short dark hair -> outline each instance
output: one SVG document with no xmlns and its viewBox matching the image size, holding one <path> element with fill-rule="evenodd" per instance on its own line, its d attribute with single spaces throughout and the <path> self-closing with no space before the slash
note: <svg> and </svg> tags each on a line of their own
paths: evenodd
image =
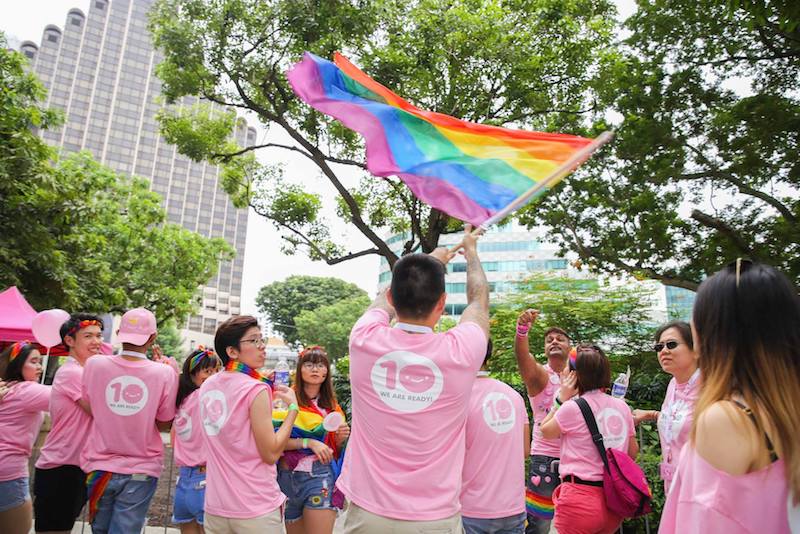
<svg viewBox="0 0 800 534">
<path fill-rule="evenodd" d="M 487 365 L 489 361 L 491 358 L 493 351 L 493 343 L 491 338 L 488 339 L 486 351 L 483 362 L 483 366 Z"/>
<path fill-rule="evenodd" d="M 74 335 L 77 331 L 70 333 L 72 330 L 77 328 L 82 321 L 97 321 L 99 324 L 102 331 L 104 328 L 104 323 L 100 317 L 89 313 L 74 313 L 70 315 L 69 319 L 62 324 L 59 331 L 62 341 L 65 345 L 65 336 L 70 335 L 74 340 Z"/>
<path fill-rule="evenodd" d="M 255 317 L 247 315 L 241 315 L 232 317 L 221 324 L 217 328 L 214 340 L 214 346 L 217 354 L 222 361 L 223 365 L 227 364 L 230 358 L 227 354 L 227 347 L 238 347 L 242 338 L 247 330 L 253 327 L 259 327 L 258 321 Z"/>
<path fill-rule="evenodd" d="M 430 255 L 422 253 L 405 255 L 396 262 L 392 271 L 391 292 L 394 307 L 398 314 L 407 317 L 417 319 L 425 317 L 430 314 L 445 291 L 445 279 L 446 269 L 443 263 Z"/>
<path fill-rule="evenodd" d="M 576 370 L 577 386 L 579 394 L 598 389 L 608 389 L 611 384 L 611 377 L 610 364 L 606 355 L 602 349 L 596 345 L 586 344 L 581 344 L 576 347 Z"/>
<path fill-rule="evenodd" d="M 671 328 L 678 330 L 683 342 L 691 349 L 693 349 L 693 339 L 690 325 L 684 321 L 671 321 L 660 326 L 655 333 L 655 342 L 659 341 L 662 334 L 667 330 Z"/>
<path fill-rule="evenodd" d="M 25 381 L 22 373 L 22 369 L 30 354 L 35 350 L 37 350 L 37 346 L 31 343 L 24 343 L 20 351 L 13 361 L 9 362 L 11 353 L 17 343 L 14 343 L 5 349 L 0 356 L 0 378 L 6 382 L 21 381 Z"/>
<path fill-rule="evenodd" d="M 560 334 L 564 336 L 569 340 L 571 340 L 571 339 L 568 333 L 561 328 L 553 326 L 545 330 L 543 337 L 545 340 L 551 333 L 555 333 Z"/>
</svg>

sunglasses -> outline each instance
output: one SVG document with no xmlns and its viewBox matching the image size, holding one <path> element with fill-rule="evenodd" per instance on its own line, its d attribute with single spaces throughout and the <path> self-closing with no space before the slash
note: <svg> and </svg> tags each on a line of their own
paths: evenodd
<svg viewBox="0 0 800 534">
<path fill-rule="evenodd" d="M 670 350 L 674 350 L 680 343 L 676 341 L 669 341 L 665 343 L 656 343 L 653 348 L 656 353 L 660 353 L 665 347 Z"/>
</svg>

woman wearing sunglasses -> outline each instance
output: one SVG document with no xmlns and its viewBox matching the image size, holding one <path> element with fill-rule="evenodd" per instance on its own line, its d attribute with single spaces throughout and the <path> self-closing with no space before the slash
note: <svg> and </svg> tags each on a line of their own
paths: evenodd
<svg viewBox="0 0 800 534">
<path fill-rule="evenodd" d="M 703 387 L 696 405 L 690 439 L 682 452 L 662 515 L 659 532 L 663 534 L 728 533 L 765 533 L 786 534 L 800 530 L 800 385 L 800 297 L 790 281 L 773 267 L 739 260 L 707 279 L 700 285 L 694 305 L 692 327 L 703 379 Z"/>
<path fill-rule="evenodd" d="M 694 406 L 699 394 L 701 384 L 697 356 L 693 346 L 693 340 L 690 325 L 682 321 L 673 321 L 661 326 L 656 332 L 654 349 L 663 370 L 672 375 L 661 410 L 633 410 L 635 424 L 645 421 L 657 421 L 662 451 L 662 461 L 660 465 L 660 473 L 665 485 L 665 491 L 669 488 L 682 447 L 687 442 L 692 425 Z"/>
<path fill-rule="evenodd" d="M 312 346 L 299 354 L 294 386 L 300 410 L 292 430 L 291 438 L 279 463 L 278 480 L 281 490 L 287 497 L 285 508 L 285 520 L 288 534 L 331 534 L 339 507 L 344 503 L 340 493 L 334 499 L 336 472 L 335 465 L 342 453 L 342 449 L 350 431 L 333 389 L 328 355 L 321 346 Z M 276 426 L 282 422 L 285 412 L 274 411 L 273 422 Z M 335 419 L 336 425 L 331 427 L 331 422 Z"/>
</svg>

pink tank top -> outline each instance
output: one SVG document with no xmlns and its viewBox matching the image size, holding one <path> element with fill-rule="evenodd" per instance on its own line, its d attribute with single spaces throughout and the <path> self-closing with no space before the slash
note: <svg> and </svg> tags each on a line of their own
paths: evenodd
<svg viewBox="0 0 800 534">
<path fill-rule="evenodd" d="M 667 488 L 672 479 L 682 448 L 688 440 L 692 425 L 694 408 L 700 389 L 700 371 L 698 368 L 686 383 L 679 385 L 674 377 L 669 383 L 658 421 L 658 428 L 662 451 L 662 461 L 660 465 L 661 478 L 665 481 Z"/>
<path fill-rule="evenodd" d="M 548 382 L 545 388 L 538 394 L 534 396 L 529 396 L 529 400 L 533 414 L 533 427 L 531 449 L 530 455 L 541 455 L 560 458 L 561 446 L 561 439 L 547 439 L 542 436 L 540 426 L 550 411 L 560 387 L 560 378 L 559 374 L 552 370 L 549 365 L 544 365 L 545 368 L 548 373 Z"/>
</svg>

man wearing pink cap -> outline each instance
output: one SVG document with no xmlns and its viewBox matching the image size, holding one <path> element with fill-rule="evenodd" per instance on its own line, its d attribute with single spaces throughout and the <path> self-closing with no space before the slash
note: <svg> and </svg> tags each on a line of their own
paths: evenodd
<svg viewBox="0 0 800 534">
<path fill-rule="evenodd" d="M 123 351 L 117 356 L 94 358 L 86 363 L 83 381 L 83 398 L 91 410 L 93 421 L 85 449 L 81 458 L 83 470 L 88 473 L 87 482 L 90 520 L 94 534 L 140 532 L 163 467 L 163 446 L 159 431 L 167 431 L 174 416 L 178 377 L 173 367 L 148 360 L 146 354 L 156 339 L 157 327 L 155 315 L 143 308 L 136 308 L 123 314 L 117 338 L 122 343 Z"/>
</svg>

